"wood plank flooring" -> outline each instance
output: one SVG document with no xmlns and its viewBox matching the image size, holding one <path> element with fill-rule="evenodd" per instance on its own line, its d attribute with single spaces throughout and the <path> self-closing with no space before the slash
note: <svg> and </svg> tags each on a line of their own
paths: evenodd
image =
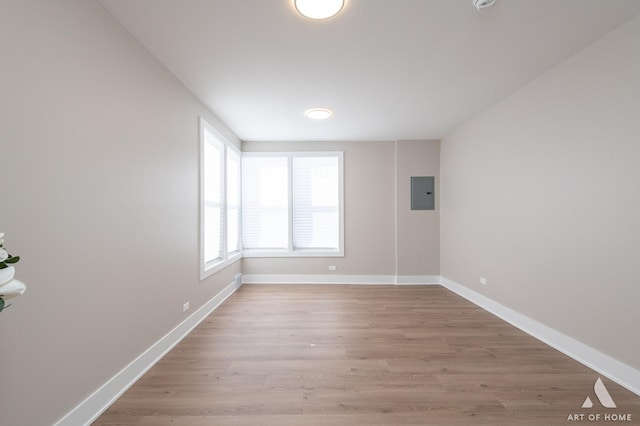
<svg viewBox="0 0 640 426">
<path fill-rule="evenodd" d="M 563 425 L 570 423 L 599 424 L 588 420 L 588 415 L 631 415 L 631 421 L 602 423 L 640 424 L 640 397 L 605 378 L 601 377 L 618 408 L 608 410 L 599 404 L 593 385 L 600 375 L 440 286 L 244 285 L 204 321 L 104 413 L 93 425 L 294 426 L 333 426 L 362 425 L 375 426 L 434 425 Z M 595 402 L 592 409 L 580 408 L 587 395 Z M 584 414 L 583 422 L 567 420 L 572 414 Z"/>
</svg>

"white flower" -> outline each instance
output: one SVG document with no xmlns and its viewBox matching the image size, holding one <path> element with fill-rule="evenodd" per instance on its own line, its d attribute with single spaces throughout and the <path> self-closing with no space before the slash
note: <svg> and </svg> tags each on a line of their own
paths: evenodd
<svg viewBox="0 0 640 426">
<path fill-rule="evenodd" d="M 4 240 L 3 239 L 5 234 L 4 233 L 0 233 L 0 246 L 2 246 L 4 242 Z"/>
<path fill-rule="evenodd" d="M 0 262 L 1 262 L 5 261 L 8 257 L 8 254 L 6 250 L 2 248 L 0 248 Z"/>
</svg>

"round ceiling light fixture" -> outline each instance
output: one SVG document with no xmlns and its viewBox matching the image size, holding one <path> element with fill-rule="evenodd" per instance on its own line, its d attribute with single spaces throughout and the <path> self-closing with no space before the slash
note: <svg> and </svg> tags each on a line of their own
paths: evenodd
<svg viewBox="0 0 640 426">
<path fill-rule="evenodd" d="M 309 118 L 315 120 L 323 120 L 328 118 L 334 113 L 330 110 L 325 108 L 315 108 L 305 111 L 305 115 Z"/>
<path fill-rule="evenodd" d="M 474 5 L 476 8 L 478 10 L 492 6 L 495 2 L 497 0 L 473 0 Z"/>
<path fill-rule="evenodd" d="M 302 15 L 310 19 L 319 20 L 326 19 L 336 15 L 343 9 L 345 0 L 294 0 L 294 4 L 297 11 Z"/>
</svg>

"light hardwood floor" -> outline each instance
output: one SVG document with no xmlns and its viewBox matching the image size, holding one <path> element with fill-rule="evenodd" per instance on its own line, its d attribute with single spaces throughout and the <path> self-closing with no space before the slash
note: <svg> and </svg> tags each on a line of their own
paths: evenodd
<svg viewBox="0 0 640 426">
<path fill-rule="evenodd" d="M 589 415 L 631 414 L 632 421 L 611 423 L 640 424 L 640 397 L 605 378 L 601 377 L 618 408 L 609 410 L 600 405 L 592 387 L 600 375 L 440 286 L 399 287 L 385 286 L 244 285 L 204 321 L 104 413 L 93 425 L 228 425 L 291 426 L 366 425 L 370 426 L 435 425 L 562 425 L 574 423 L 599 424 L 588 420 Z M 587 395 L 595 402 L 592 409 L 580 408 Z M 567 420 L 571 414 L 584 414 L 583 422 Z"/>
</svg>

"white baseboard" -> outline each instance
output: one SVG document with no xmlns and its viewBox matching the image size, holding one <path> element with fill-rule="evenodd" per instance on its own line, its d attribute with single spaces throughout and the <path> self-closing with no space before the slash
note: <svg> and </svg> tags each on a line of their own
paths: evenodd
<svg viewBox="0 0 640 426">
<path fill-rule="evenodd" d="M 444 277 L 440 277 L 443 286 L 509 323 L 535 338 L 552 347 L 617 383 L 634 393 L 640 396 L 640 371 L 605 354 L 554 329 L 513 310 L 489 298 L 466 287 Z"/>
<path fill-rule="evenodd" d="M 413 275 L 400 275 L 396 277 L 396 285 L 437 285 L 441 283 L 441 276 L 437 275 L 419 276 Z"/>
<path fill-rule="evenodd" d="M 54 425 L 57 426 L 69 426 L 88 425 L 95 420 L 145 373 L 176 345 L 193 329 L 242 285 L 240 277 L 236 277 L 234 281 L 149 348 L 83 401 Z"/>
<path fill-rule="evenodd" d="M 405 276 L 383 275 L 344 275 L 288 274 L 250 274 L 241 276 L 244 284 L 350 284 L 373 285 L 427 285 L 440 284 L 440 276 L 433 275 L 423 276 Z"/>
<path fill-rule="evenodd" d="M 251 274 L 247 275 L 243 274 L 242 279 L 243 284 L 350 284 L 373 285 L 391 285 L 395 284 L 395 276 L 391 275 L 339 275 L 289 274 Z"/>
</svg>

